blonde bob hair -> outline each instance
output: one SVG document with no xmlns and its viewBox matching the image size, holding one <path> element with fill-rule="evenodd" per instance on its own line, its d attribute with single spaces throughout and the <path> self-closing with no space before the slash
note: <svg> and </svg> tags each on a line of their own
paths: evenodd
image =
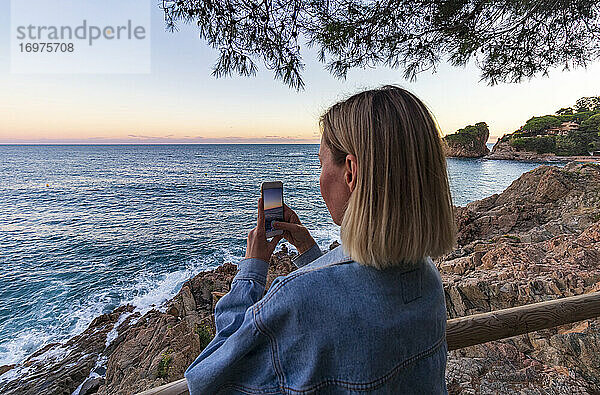
<svg viewBox="0 0 600 395">
<path fill-rule="evenodd" d="M 343 248 L 357 262 L 381 269 L 397 265 L 413 265 L 427 256 L 437 257 L 451 250 L 456 240 L 456 233 L 444 151 L 439 130 L 432 115 L 424 104 L 413 94 L 399 87 L 390 85 L 362 92 L 332 106 L 319 120 L 324 144 L 331 150 L 336 164 L 343 165 L 347 154 L 353 154 L 357 159 L 357 177 L 355 188 L 351 194 L 342 221 L 340 234 Z"/>
</svg>

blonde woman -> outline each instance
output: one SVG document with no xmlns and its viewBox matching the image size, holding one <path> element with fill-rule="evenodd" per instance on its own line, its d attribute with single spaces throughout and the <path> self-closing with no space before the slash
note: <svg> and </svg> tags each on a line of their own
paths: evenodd
<svg viewBox="0 0 600 395">
<path fill-rule="evenodd" d="M 229 293 L 220 300 L 215 309 L 216 336 L 184 374 L 192 394 L 227 393 L 259 394 L 335 394 L 358 393 L 397 394 L 447 394 L 444 378 L 447 348 L 445 338 L 446 314 L 444 293 L 440 276 L 430 258 L 443 254 L 452 248 L 455 238 L 451 199 L 441 139 L 432 115 L 418 98 L 400 87 L 386 86 L 378 89 L 359 93 L 331 107 L 321 118 L 322 139 L 318 156 L 322 166 L 320 180 L 321 193 L 334 222 L 339 225 L 342 245 L 324 255 L 292 209 L 285 208 L 285 222 L 274 223 L 274 227 L 285 230 L 283 236 L 299 250 L 294 262 L 298 269 L 286 276 L 277 278 L 264 295 L 269 259 L 281 235 L 268 242 L 265 236 L 263 205 L 259 199 L 257 227 L 248 234 L 246 258 L 240 262 Z"/>
</svg>

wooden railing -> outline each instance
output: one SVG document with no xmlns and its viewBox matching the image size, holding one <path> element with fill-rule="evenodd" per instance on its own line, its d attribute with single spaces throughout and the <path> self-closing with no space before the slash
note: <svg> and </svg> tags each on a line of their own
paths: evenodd
<svg viewBox="0 0 600 395">
<path fill-rule="evenodd" d="M 187 385 L 185 378 L 167 384 L 162 386 L 150 389 L 138 394 L 139 395 L 176 395 L 187 394 L 189 393 Z"/>
<path fill-rule="evenodd" d="M 447 321 L 446 337 L 449 351 L 487 342 L 511 337 L 527 333 L 593 318 L 600 317 L 600 292 L 580 295 L 526 305 L 484 313 L 452 319 Z"/>
<path fill-rule="evenodd" d="M 588 294 L 580 295 L 484 313 L 447 320 L 446 338 L 449 350 L 454 350 L 495 340 L 507 338 L 522 334 L 550 328 L 579 321 L 600 317 L 600 291 Z M 184 378 L 165 385 L 142 392 L 140 395 L 179 395 L 188 393 L 187 385 Z"/>
</svg>

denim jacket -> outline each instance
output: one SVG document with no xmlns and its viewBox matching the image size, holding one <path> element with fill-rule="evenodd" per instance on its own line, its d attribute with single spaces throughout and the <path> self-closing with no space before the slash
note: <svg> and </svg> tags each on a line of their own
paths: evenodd
<svg viewBox="0 0 600 395">
<path fill-rule="evenodd" d="M 333 394 L 366 393 L 389 394 L 446 394 L 445 375 L 447 347 L 445 338 L 446 320 L 445 298 L 440 275 L 429 257 L 410 270 L 398 267 L 380 270 L 354 262 L 340 246 L 325 254 L 316 245 L 293 260 L 298 269 L 287 275 L 276 278 L 264 295 L 268 263 L 258 259 L 246 259 L 240 262 L 229 292 L 219 300 L 215 308 L 216 336 L 184 373 L 191 394 Z"/>
</svg>

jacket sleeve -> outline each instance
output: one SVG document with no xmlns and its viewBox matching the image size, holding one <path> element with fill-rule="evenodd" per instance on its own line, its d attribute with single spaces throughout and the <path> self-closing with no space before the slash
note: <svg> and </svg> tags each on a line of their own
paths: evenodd
<svg viewBox="0 0 600 395">
<path fill-rule="evenodd" d="M 292 262 L 299 268 L 309 263 L 322 256 L 323 252 L 320 249 L 316 243 L 312 247 L 303 253 L 292 258 Z"/>
<path fill-rule="evenodd" d="M 261 299 L 264 293 L 268 267 L 268 263 L 259 259 L 250 258 L 242 261 L 238 264 L 239 270 L 232 282 L 230 291 L 219 300 L 215 307 L 215 318 L 216 334 L 214 338 L 187 369 L 185 374 L 190 394 L 208 394 L 213 393 L 229 382 L 241 382 L 244 375 L 265 374 L 265 367 L 252 367 L 245 358 L 250 354 L 256 354 L 260 348 L 267 344 L 263 334 L 258 331 L 255 321 L 252 306 Z M 248 372 L 251 368 L 260 369 L 260 372 Z"/>
</svg>

